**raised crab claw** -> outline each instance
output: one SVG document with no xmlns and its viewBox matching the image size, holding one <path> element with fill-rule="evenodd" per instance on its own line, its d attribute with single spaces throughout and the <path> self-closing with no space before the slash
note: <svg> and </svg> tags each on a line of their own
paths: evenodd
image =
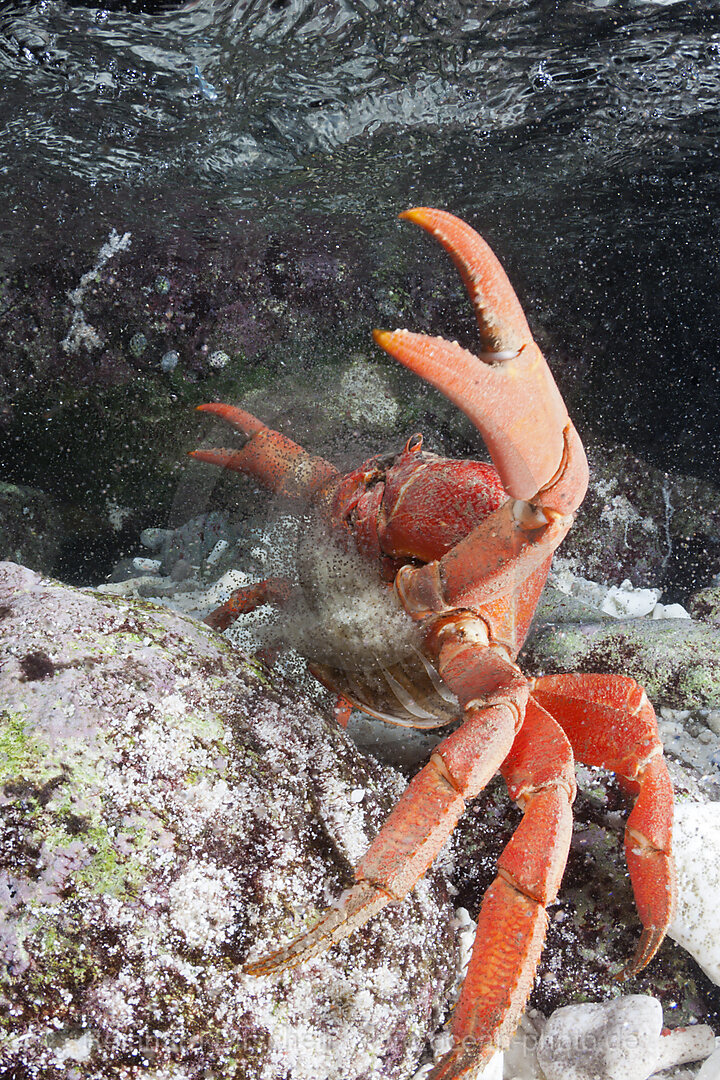
<svg viewBox="0 0 720 1080">
<path fill-rule="evenodd" d="M 373 334 L 379 347 L 442 392 L 470 418 L 485 440 L 494 465 L 445 459 L 422 451 L 420 437 L 413 437 L 399 454 L 371 459 L 346 476 L 241 409 L 217 403 L 199 407 L 227 421 L 246 439 L 241 449 L 195 451 L 199 460 L 250 474 L 270 490 L 310 503 L 329 536 L 356 550 L 386 586 L 387 599 L 413 620 L 417 644 L 399 657 L 378 655 L 370 662 L 315 663 L 311 669 L 344 703 L 400 725 L 431 727 L 461 721 L 414 778 L 355 870 L 356 884 L 307 931 L 273 954 L 246 964 L 250 973 L 266 974 L 301 963 L 349 935 L 389 903 L 404 898 L 431 864 L 470 801 L 499 770 L 524 816 L 498 861 L 498 874 L 482 901 L 473 956 L 451 1022 L 452 1048 L 430 1073 L 432 1080 L 473 1075 L 511 1037 L 529 996 L 544 940 L 548 905 L 556 898 L 569 848 L 575 790 L 574 759 L 611 769 L 635 799 L 625 830 L 625 852 L 643 931 L 624 975 L 633 975 L 654 957 L 674 913 L 675 882 L 671 843 L 673 796 L 652 705 L 632 678 L 616 675 L 571 674 L 526 678 L 515 663 L 556 548 L 566 534 L 587 487 L 585 452 L 507 276 L 486 242 L 465 223 L 444 211 L 418 207 L 400 215 L 433 235 L 451 256 L 468 290 L 480 328 L 481 350 L 477 356 L 457 344 L 401 330 Z M 218 629 L 262 603 L 284 604 L 291 591 L 286 581 L 273 579 L 238 591 L 207 620 Z"/>
</svg>

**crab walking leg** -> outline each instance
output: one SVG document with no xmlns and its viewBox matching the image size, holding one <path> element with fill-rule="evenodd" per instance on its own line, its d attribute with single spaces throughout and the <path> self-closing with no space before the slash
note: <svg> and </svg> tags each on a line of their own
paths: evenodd
<svg viewBox="0 0 720 1080">
<path fill-rule="evenodd" d="M 263 974 L 293 966 L 322 952 L 360 927 L 390 902 L 403 899 L 427 870 L 451 834 L 465 808 L 465 803 L 493 776 L 512 744 L 515 722 L 514 712 L 506 705 L 480 711 L 474 710 L 465 725 L 435 752 L 426 766 L 413 778 L 355 872 L 356 884 L 343 895 L 334 907 L 329 908 L 312 928 L 272 954 L 247 964 L 244 969 L 253 974 Z M 462 732 L 471 743 L 483 746 L 483 762 L 474 762 L 471 772 L 478 790 L 468 787 L 459 792 L 445 765 L 442 749 Z"/>
<path fill-rule="evenodd" d="M 445 660 L 447 668 L 442 677 L 464 707 L 465 723 L 437 747 L 427 765 L 414 777 L 355 871 L 356 883 L 336 904 L 325 912 L 314 927 L 271 955 L 247 964 L 245 970 L 255 974 L 264 974 L 294 965 L 318 954 L 357 929 L 389 902 L 403 899 L 424 874 L 452 832 L 464 810 L 466 801 L 476 795 L 497 771 L 510 750 L 527 701 L 527 683 L 516 667 L 493 650 L 465 640 L 463 630 L 457 636 L 451 623 L 445 622 L 438 631 L 441 665 Z"/>
<path fill-rule="evenodd" d="M 447 1080 L 470 1075 L 509 1042 L 527 1002 L 544 942 L 547 921 L 546 908 L 557 896 L 567 858 L 572 830 L 572 804 L 576 791 L 571 747 L 566 736 L 550 715 L 530 699 L 522 727 L 501 770 L 512 798 L 523 808 L 524 816 L 498 861 L 498 875 L 486 893 L 479 914 L 475 945 L 461 994 L 450 1024 L 454 1047 L 431 1072 L 428 1080 Z"/>
<path fill-rule="evenodd" d="M 262 580 L 256 583 L 236 589 L 230 595 L 227 601 L 215 609 L 203 621 L 212 628 L 223 632 L 241 615 L 249 613 L 264 605 L 282 606 L 289 598 L 292 586 L 288 579 L 279 576 Z"/>
<path fill-rule="evenodd" d="M 588 482 L 587 464 L 582 447 L 545 359 L 533 339 L 519 302 L 501 265 L 487 244 L 470 226 L 446 212 L 427 208 L 416 208 L 399 215 L 421 226 L 444 246 L 458 267 L 475 309 L 483 350 L 478 357 L 456 343 L 405 331 L 374 331 L 375 342 L 394 358 L 437 388 L 464 412 L 482 434 L 506 491 L 515 499 L 535 501 L 540 492 L 542 506 L 563 514 L 571 513 L 582 500 Z M 574 468 L 568 469 L 569 457 Z"/>
<path fill-rule="evenodd" d="M 192 451 L 189 456 L 203 462 L 251 475 L 270 490 L 284 496 L 296 498 L 311 498 L 329 481 L 338 476 L 338 469 L 321 457 L 310 455 L 300 446 L 282 434 L 269 428 L 261 421 L 249 413 L 229 405 L 215 403 L 198 406 L 198 410 L 216 415 L 228 423 L 247 440 L 241 449 L 213 449 Z"/>
<path fill-rule="evenodd" d="M 637 796 L 625 828 L 625 852 L 633 890 L 643 929 L 636 951 L 621 975 L 626 979 L 641 970 L 655 955 L 673 918 L 676 900 L 675 869 L 672 850 L 673 789 L 662 752 L 654 710 L 643 689 L 632 678 L 612 675 L 570 674 L 542 677 L 533 681 L 532 697 L 553 713 L 570 740 L 578 760 L 615 771 L 627 791 Z"/>
<path fill-rule="evenodd" d="M 347 728 L 350 719 L 355 707 L 352 702 L 340 694 L 338 694 L 333 709 L 333 713 L 338 724 L 343 728 Z"/>
</svg>

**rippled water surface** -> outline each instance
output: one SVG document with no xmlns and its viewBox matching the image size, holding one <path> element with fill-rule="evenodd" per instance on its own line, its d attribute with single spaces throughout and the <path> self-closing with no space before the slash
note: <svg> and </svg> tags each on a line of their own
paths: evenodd
<svg viewBox="0 0 720 1080">
<path fill-rule="evenodd" d="M 20 210 L 33 189 L 109 183 L 129 188 L 221 188 L 220 196 L 238 205 L 269 208 L 280 193 L 298 205 L 363 206 L 404 196 L 403 187 L 448 185 L 447 198 L 479 199 L 491 185 L 511 194 L 568 181 L 575 184 L 654 169 L 707 167 L 716 157 L 720 79 L 720 10 L 717 3 L 596 2 L 392 3 L 369 0 L 281 0 L 227 4 L 196 0 L 180 10 L 114 10 L 44 1 L 38 4 L 5 7 L 2 19 L 3 164 Z M 451 176 L 437 175 L 452 162 Z"/>
</svg>

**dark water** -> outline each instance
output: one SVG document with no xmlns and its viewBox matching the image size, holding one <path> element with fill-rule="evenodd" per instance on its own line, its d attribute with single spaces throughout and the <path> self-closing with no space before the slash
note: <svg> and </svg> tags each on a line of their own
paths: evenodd
<svg viewBox="0 0 720 1080">
<path fill-rule="evenodd" d="M 0 158 L 5 190 L 0 216 L 7 304 L 1 315 L 18 311 L 18 290 L 41 299 L 31 321 L 41 324 L 49 309 L 68 324 L 67 291 L 114 229 L 192 246 L 201 262 L 231 227 L 282 239 L 298 223 L 325 253 L 354 241 L 382 266 L 385 243 L 400 244 L 393 216 L 409 204 L 437 204 L 468 218 L 489 238 L 507 264 L 527 305 L 575 372 L 564 388 L 582 425 L 625 441 L 662 468 L 677 462 L 690 472 L 714 478 L 720 445 L 720 377 L 717 364 L 719 211 L 720 3 L 694 2 L 502 0 L 490 3 L 353 0 L 196 1 L 179 10 L 151 0 L 103 8 L 45 0 L 32 5 L 5 4 L 0 15 Z M 22 350 L 4 360 L 5 477 L 38 484 L 26 432 L 41 430 L 49 385 L 73 379 L 66 366 L 24 361 Z M 45 487 L 56 487 L 67 463 L 53 470 L 53 448 L 43 450 Z M 9 336 L 17 344 L 24 330 L 16 320 Z M 60 463 L 65 435 L 52 435 Z M 56 278 L 56 296 L 43 291 Z"/>
</svg>

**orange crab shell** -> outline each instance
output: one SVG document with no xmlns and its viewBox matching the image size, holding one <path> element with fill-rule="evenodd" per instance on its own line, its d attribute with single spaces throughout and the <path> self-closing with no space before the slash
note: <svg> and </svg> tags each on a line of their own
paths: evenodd
<svg viewBox="0 0 720 1080">
<path fill-rule="evenodd" d="M 357 549 L 378 573 L 375 583 L 420 634 L 399 659 L 383 644 L 370 673 L 351 667 L 314 667 L 322 681 L 367 711 L 394 722 L 431 727 L 462 717 L 463 723 L 442 740 L 406 790 L 355 871 L 356 884 L 308 930 L 271 954 L 245 964 L 251 974 L 268 974 L 307 960 L 350 934 L 389 903 L 406 897 L 445 843 L 468 803 L 499 770 L 524 816 L 498 861 L 498 875 L 481 903 L 475 948 L 452 1020 L 453 1047 L 434 1068 L 427 1080 L 469 1080 L 510 1038 L 529 996 L 543 943 L 549 905 L 557 894 L 571 840 L 575 758 L 612 769 L 635 799 L 625 830 L 626 860 L 643 929 L 625 976 L 638 972 L 656 954 L 675 907 L 675 876 L 671 845 L 673 796 L 653 708 L 642 688 L 627 676 L 574 674 L 526 678 L 514 661 L 525 637 L 554 551 L 566 534 L 587 487 L 588 469 L 582 445 L 509 281 L 489 246 L 468 225 L 445 212 L 421 207 L 400 215 L 422 227 L 444 246 L 459 269 L 474 305 L 483 349 L 475 356 L 455 343 L 404 331 L 374 332 L 377 345 L 446 395 L 470 418 L 484 438 L 495 465 L 447 461 L 422 452 L 416 435 L 397 456 L 374 458 L 346 476 L 243 411 L 226 405 L 203 405 L 246 437 L 243 449 L 196 451 L 198 459 L 249 473 L 272 490 L 313 504 L 326 533 Z M 272 580 L 239 590 L 207 620 L 219 628 L 262 601 L 286 602 L 285 584 Z"/>
</svg>

